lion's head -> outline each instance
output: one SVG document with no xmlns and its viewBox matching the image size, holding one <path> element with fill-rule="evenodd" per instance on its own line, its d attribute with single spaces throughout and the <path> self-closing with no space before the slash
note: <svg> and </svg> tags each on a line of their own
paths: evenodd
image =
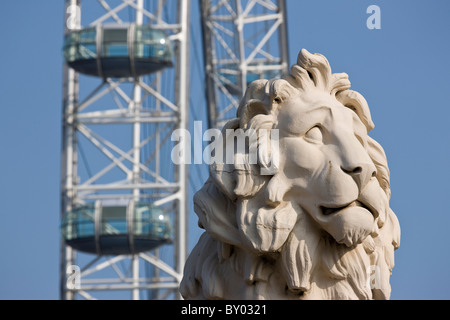
<svg viewBox="0 0 450 320">
<path fill-rule="evenodd" d="M 388 299 L 390 294 L 389 278 L 394 264 L 393 251 L 399 246 L 400 230 L 396 216 L 389 207 L 390 192 L 389 171 L 383 148 L 367 134 L 374 127 L 367 103 L 359 93 L 349 90 L 350 84 L 346 73 L 332 74 L 327 59 L 320 54 L 311 54 L 303 49 L 288 76 L 277 80 L 259 80 L 250 84 L 237 112 L 237 118 L 224 126 L 224 150 L 232 132 L 240 128 L 246 132 L 262 132 L 269 129 L 273 139 L 276 132 L 277 144 L 272 144 L 260 134 L 243 150 L 234 150 L 234 163 L 213 163 L 210 167 L 210 178 L 194 198 L 194 205 L 199 218 L 199 223 L 206 231 L 187 261 L 181 291 L 185 298 L 263 299 L 333 299 Z M 257 152 L 257 163 L 249 162 L 252 151 Z"/>
</svg>

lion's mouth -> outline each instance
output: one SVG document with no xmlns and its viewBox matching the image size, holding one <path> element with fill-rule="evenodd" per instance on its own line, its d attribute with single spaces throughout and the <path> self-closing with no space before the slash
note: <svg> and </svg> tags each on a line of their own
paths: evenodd
<svg viewBox="0 0 450 320">
<path fill-rule="evenodd" d="M 333 207 L 335 208 L 330 207 L 320 206 L 320 207 L 322 214 L 327 216 L 332 215 L 341 211 L 348 208 L 355 207 L 361 207 L 367 210 L 376 218 L 378 215 L 377 211 L 373 208 L 369 206 L 368 206 L 361 202 L 357 200 L 354 201 L 346 205 L 338 207 Z"/>
</svg>

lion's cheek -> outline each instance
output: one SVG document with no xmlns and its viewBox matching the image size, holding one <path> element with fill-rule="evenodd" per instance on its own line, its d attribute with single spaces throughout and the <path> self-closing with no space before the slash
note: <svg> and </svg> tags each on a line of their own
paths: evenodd
<svg viewBox="0 0 450 320">
<path fill-rule="evenodd" d="M 280 143 L 280 161 L 282 170 L 282 174 L 292 187 L 290 188 L 303 194 L 305 190 L 309 190 L 312 186 L 311 183 L 314 179 L 324 167 L 326 162 L 323 152 L 318 147 L 306 142 L 300 137 L 282 139 Z"/>
<path fill-rule="evenodd" d="M 321 167 L 325 161 L 324 156 L 319 146 L 314 145 L 305 141 L 300 137 L 286 137 L 280 140 L 280 156 L 283 160 L 279 163 L 283 163 L 286 167 L 294 169 L 300 169 L 304 171 L 308 171 L 313 172 L 317 170 L 317 168 Z M 292 172 L 292 176 L 298 177 L 300 175 L 296 172 Z"/>
<path fill-rule="evenodd" d="M 375 227 L 374 219 L 371 213 L 367 210 L 361 207 L 349 207 L 334 214 L 326 217 L 322 223 L 322 227 L 340 244 L 344 244 L 350 247 L 351 246 L 362 242 L 368 235 L 372 233 Z"/>
</svg>

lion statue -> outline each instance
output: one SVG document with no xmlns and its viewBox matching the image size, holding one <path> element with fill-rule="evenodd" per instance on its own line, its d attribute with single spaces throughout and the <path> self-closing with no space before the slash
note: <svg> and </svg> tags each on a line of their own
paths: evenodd
<svg viewBox="0 0 450 320">
<path fill-rule="evenodd" d="M 270 131 L 269 136 L 276 133 L 277 144 L 270 143 L 260 135 L 242 150 L 234 150 L 235 163 L 216 161 L 210 165 L 210 177 L 194 197 L 194 207 L 199 219 L 199 226 L 205 230 L 187 260 L 180 288 L 181 295 L 187 299 L 389 299 L 391 290 L 389 281 L 394 264 L 394 251 L 400 245 L 400 227 L 396 216 L 389 206 L 390 193 L 390 175 L 384 149 L 367 134 L 374 128 L 367 102 L 361 94 L 351 90 L 347 73 L 332 73 L 326 57 L 303 50 L 298 55 L 297 63 L 283 79 L 257 80 L 249 85 L 237 111 L 237 118 L 227 122 L 222 131 L 224 138 L 233 130 Z M 251 152 L 257 152 L 257 161 L 249 161 Z M 223 148 L 229 140 L 225 138 Z"/>
</svg>

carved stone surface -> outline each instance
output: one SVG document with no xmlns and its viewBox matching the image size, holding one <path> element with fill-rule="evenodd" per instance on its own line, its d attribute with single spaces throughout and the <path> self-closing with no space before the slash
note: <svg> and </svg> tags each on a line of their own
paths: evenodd
<svg viewBox="0 0 450 320">
<path fill-rule="evenodd" d="M 225 137 L 229 129 L 271 129 L 271 134 L 276 130 L 278 137 L 276 148 L 259 137 L 255 145 L 246 148 L 244 152 L 234 151 L 234 159 L 242 159 L 239 163 L 213 163 L 210 167 L 210 177 L 194 198 L 194 206 L 199 219 L 199 226 L 206 230 L 187 259 L 180 289 L 184 299 L 389 299 L 391 290 L 389 281 L 394 263 L 394 251 L 400 245 L 400 227 L 394 212 L 389 208 L 390 190 L 389 171 L 384 149 L 367 134 L 374 127 L 367 102 L 361 94 L 351 90 L 347 73 L 333 73 L 326 58 L 319 54 L 311 54 L 303 48 L 288 76 L 277 80 L 256 80 L 249 85 L 237 113 L 237 118 L 229 122 L 222 131 Z M 251 150 L 257 150 L 257 163 L 249 161 Z"/>
</svg>

